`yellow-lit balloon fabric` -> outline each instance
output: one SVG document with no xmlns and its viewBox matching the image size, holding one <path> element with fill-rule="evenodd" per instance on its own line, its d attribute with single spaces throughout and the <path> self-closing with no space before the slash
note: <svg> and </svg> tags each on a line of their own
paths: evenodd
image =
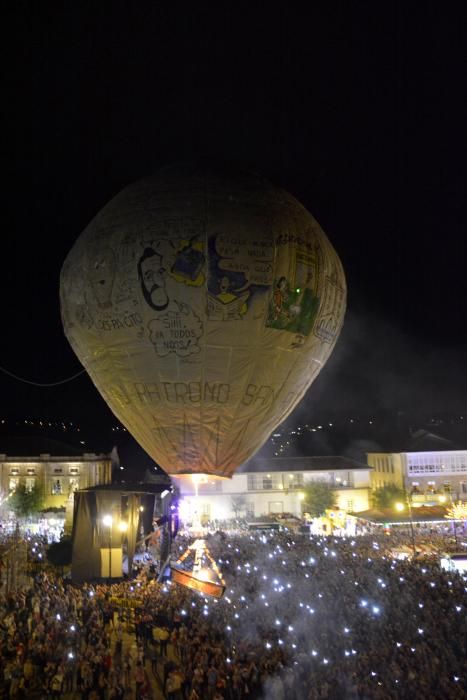
<svg viewBox="0 0 467 700">
<path fill-rule="evenodd" d="M 346 299 L 345 277 L 338 257 L 319 225 L 295 198 L 258 176 L 189 165 L 162 170 L 154 177 L 128 186 L 105 206 L 83 232 L 66 259 L 61 274 L 61 306 L 64 329 L 69 342 L 114 414 L 156 462 L 171 475 L 197 473 L 228 477 L 257 450 L 298 403 L 326 361 L 342 328 Z"/>
</svg>

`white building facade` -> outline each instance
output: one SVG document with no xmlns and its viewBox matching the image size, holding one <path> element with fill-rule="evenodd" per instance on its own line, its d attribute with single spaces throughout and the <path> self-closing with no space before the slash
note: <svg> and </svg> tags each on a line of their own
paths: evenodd
<svg viewBox="0 0 467 700">
<path fill-rule="evenodd" d="M 36 456 L 12 456 L 5 454 L 0 454 L 0 489 L 2 501 L 22 482 L 29 490 L 39 485 L 43 496 L 44 507 L 66 507 L 73 499 L 73 495 L 76 490 L 103 484 L 111 483 L 112 473 L 112 461 L 109 455 L 86 453 L 80 456 L 53 456 L 49 454 L 40 454 Z"/>
<path fill-rule="evenodd" d="M 179 487 L 181 499 L 180 510 L 182 520 L 189 521 L 195 512 L 202 520 L 224 520 L 242 516 L 247 519 L 280 514 L 290 514 L 296 517 L 302 517 L 303 488 L 311 481 L 322 481 L 330 485 L 335 492 L 337 508 L 349 512 L 359 512 L 369 509 L 370 479 L 371 467 L 344 457 L 294 457 L 288 458 L 254 459 L 242 466 L 232 479 L 218 480 L 207 480 L 196 487 L 191 479 L 174 479 L 174 483 Z"/>
<path fill-rule="evenodd" d="M 368 453 L 368 464 L 373 467 L 372 478 L 372 484 L 374 488 L 390 484 L 394 484 L 405 489 L 412 494 L 413 500 L 427 503 L 436 501 L 435 496 L 443 496 L 447 495 L 453 500 L 467 500 L 467 450 L 451 450 L 447 451 L 419 451 L 396 453 Z"/>
</svg>

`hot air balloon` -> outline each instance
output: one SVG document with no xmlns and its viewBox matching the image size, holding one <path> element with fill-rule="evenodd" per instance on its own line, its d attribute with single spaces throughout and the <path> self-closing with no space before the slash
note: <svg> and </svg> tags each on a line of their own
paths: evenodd
<svg viewBox="0 0 467 700">
<path fill-rule="evenodd" d="M 170 475 L 192 474 L 228 477 L 257 450 L 299 402 L 329 357 L 342 327 L 346 300 L 345 278 L 339 258 L 315 219 L 294 197 L 255 174 L 193 164 L 162 169 L 155 176 L 127 186 L 100 211 L 79 237 L 62 266 L 60 289 L 62 320 L 69 342 L 111 410 L 147 452 Z"/>
</svg>

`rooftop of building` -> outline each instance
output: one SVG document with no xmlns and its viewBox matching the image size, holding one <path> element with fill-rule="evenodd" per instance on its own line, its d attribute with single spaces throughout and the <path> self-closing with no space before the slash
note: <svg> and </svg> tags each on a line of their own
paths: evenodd
<svg viewBox="0 0 467 700">
<path fill-rule="evenodd" d="M 370 509 L 370 510 L 359 512 L 354 515 L 360 519 L 379 524 L 409 524 L 411 519 L 409 512 L 397 512 L 393 509 L 381 509 L 383 510 Z M 412 520 L 415 523 L 432 522 L 449 522 L 446 518 L 447 510 L 444 506 L 422 506 L 417 508 L 412 508 Z"/>
<path fill-rule="evenodd" d="M 52 459 L 59 458 L 65 460 L 72 458 L 74 459 L 79 458 L 85 460 L 98 457 L 102 459 L 109 458 L 109 455 L 103 453 L 97 454 L 83 446 L 81 448 L 74 445 L 41 435 L 9 436 L 3 434 L 0 438 L 0 455 L 5 455 L 6 459 L 11 460 L 30 460 L 33 458 L 38 459 L 42 456 L 47 455 Z"/>
<path fill-rule="evenodd" d="M 80 491 L 87 492 L 99 492 L 103 491 L 108 492 L 119 492 L 123 494 L 131 493 L 154 494 L 162 493 L 165 490 L 171 485 L 167 483 L 149 483 L 136 481 L 132 482 L 128 481 L 129 482 L 123 482 L 97 485 L 84 489 L 80 489 Z"/>
<path fill-rule="evenodd" d="M 372 469 L 366 463 L 344 456 L 296 456 L 294 457 L 273 457 L 269 458 L 255 457 L 244 464 L 237 470 L 237 473 L 259 473 L 282 472 L 298 471 L 302 472 L 309 471 L 341 471 L 367 470 Z"/>
</svg>

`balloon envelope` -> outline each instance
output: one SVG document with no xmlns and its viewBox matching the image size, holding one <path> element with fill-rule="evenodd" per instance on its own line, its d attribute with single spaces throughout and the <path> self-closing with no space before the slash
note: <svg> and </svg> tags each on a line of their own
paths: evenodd
<svg viewBox="0 0 467 700">
<path fill-rule="evenodd" d="M 155 461 L 170 474 L 207 474 L 227 477 L 253 454 L 298 403 L 323 366 L 339 335 L 345 311 L 346 289 L 342 267 L 336 253 L 316 221 L 295 198 L 256 175 L 188 166 L 162 170 L 155 177 L 128 186 L 105 206 L 83 232 L 66 259 L 61 274 L 61 304 L 63 325 L 69 342 L 112 411 Z"/>
</svg>

